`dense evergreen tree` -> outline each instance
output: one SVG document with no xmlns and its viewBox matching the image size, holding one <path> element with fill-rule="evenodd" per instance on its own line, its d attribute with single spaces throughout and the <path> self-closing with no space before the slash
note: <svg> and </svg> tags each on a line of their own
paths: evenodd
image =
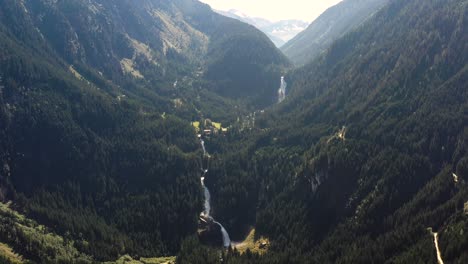
<svg viewBox="0 0 468 264">
<path fill-rule="evenodd" d="M 466 216 L 463 212 L 464 203 L 468 201 L 465 174 L 467 146 L 467 63 L 467 1 L 415 1 L 392 1 L 361 27 L 335 42 L 328 51 L 319 58 L 287 75 L 292 85 L 289 97 L 285 102 L 262 114 L 258 114 L 254 131 L 244 138 L 227 139 L 223 144 L 215 142 L 209 144 L 219 147 L 224 165 L 231 172 L 211 171 L 215 210 L 223 210 L 218 217 L 234 215 L 222 221 L 235 233 L 244 230 L 237 226 L 241 217 L 246 225 L 255 225 L 257 234 L 269 237 L 272 242 L 270 253 L 256 261 L 253 255 L 233 256 L 236 260 L 279 263 L 436 263 L 435 246 L 429 228 L 438 233 L 442 255 L 448 262 L 463 263 L 467 261 L 464 247 L 466 239 Z M 255 207 L 255 220 L 247 213 Z M 236 213 L 224 208 L 228 203 Z M 287 252 L 288 259 L 280 252 Z M 249 202 L 242 201 L 249 196 Z"/>
<path fill-rule="evenodd" d="M 13 208 L 24 216 L 2 209 L 0 216 L 0 239 L 32 262 L 66 263 L 75 258 L 83 263 L 116 259 L 125 253 L 135 257 L 177 254 L 179 263 L 436 263 L 432 232 L 438 232 L 442 255 L 447 262 L 467 263 L 467 216 L 464 208 L 468 195 L 468 89 L 467 0 L 393 0 L 362 26 L 339 39 L 319 58 L 287 74 L 291 90 L 285 102 L 248 115 L 249 110 L 270 104 L 279 79 L 288 63 L 267 38 L 251 27 L 215 14 L 206 6 L 191 0 L 164 1 L 146 0 L 138 4 L 133 1 L 0 1 L 0 199 L 14 201 Z M 264 255 L 248 251 L 241 255 L 236 249 L 223 250 L 202 245 L 195 236 L 204 197 L 200 182 L 200 164 L 209 165 L 205 182 L 212 194 L 213 217 L 222 222 L 234 240 L 241 240 L 251 227 L 255 227 L 257 237 L 267 237 L 271 243 Z M 210 158 L 204 158 L 190 121 L 202 121 L 212 117 L 229 127 L 229 132 L 204 138 Z M 169 47 L 171 29 L 182 35 L 176 47 Z M 54 244 L 44 237 L 53 237 Z"/>
</svg>

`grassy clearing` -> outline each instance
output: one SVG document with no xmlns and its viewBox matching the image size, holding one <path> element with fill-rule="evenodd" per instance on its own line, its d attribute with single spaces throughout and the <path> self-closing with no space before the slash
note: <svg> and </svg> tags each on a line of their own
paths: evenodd
<svg viewBox="0 0 468 264">
<path fill-rule="evenodd" d="M 131 257 L 127 255 L 124 255 L 116 261 L 114 262 L 107 262 L 103 264 L 175 264 L 176 257 L 168 257 L 148 258 L 140 258 L 140 260 L 136 260 Z"/>
<path fill-rule="evenodd" d="M 0 243 L 0 256 L 6 259 L 12 263 L 19 264 L 25 263 L 24 262 L 23 258 L 19 255 L 13 252 L 13 249 L 9 246 L 3 243 Z"/>
<path fill-rule="evenodd" d="M 212 124 L 216 129 L 221 130 L 222 126 L 222 124 L 221 123 L 213 122 L 212 123 Z"/>
<path fill-rule="evenodd" d="M 176 257 L 161 257 L 159 258 L 141 258 L 140 261 L 145 264 L 174 264 L 176 259 Z"/>
<path fill-rule="evenodd" d="M 200 130 L 200 122 L 198 121 L 193 122 L 191 123 L 192 125 L 195 129 L 198 134 Z"/>
<path fill-rule="evenodd" d="M 239 243 L 235 243 L 233 247 L 237 249 L 240 253 L 244 253 L 248 250 L 249 250 L 254 253 L 263 254 L 267 252 L 270 244 L 270 242 L 268 238 L 260 237 L 260 238 L 256 240 L 255 237 L 255 229 L 253 228 L 249 233 L 245 240 Z"/>
<path fill-rule="evenodd" d="M 125 73 L 130 74 L 134 77 L 138 79 L 143 79 L 144 77 L 138 70 L 134 68 L 134 61 L 130 59 L 125 58 L 120 61 L 122 69 Z"/>
</svg>

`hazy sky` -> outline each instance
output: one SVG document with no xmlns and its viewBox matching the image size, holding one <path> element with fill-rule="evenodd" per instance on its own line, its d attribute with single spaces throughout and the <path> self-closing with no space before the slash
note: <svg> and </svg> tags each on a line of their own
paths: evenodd
<svg viewBox="0 0 468 264">
<path fill-rule="evenodd" d="M 336 4 L 342 0 L 289 0 L 285 1 L 273 0 L 200 0 L 203 2 L 207 3 L 214 9 L 223 10 L 236 9 L 241 11 L 250 16 L 266 18 L 270 20 L 295 19 L 299 19 L 311 22 L 313 20 L 329 7 Z"/>
</svg>

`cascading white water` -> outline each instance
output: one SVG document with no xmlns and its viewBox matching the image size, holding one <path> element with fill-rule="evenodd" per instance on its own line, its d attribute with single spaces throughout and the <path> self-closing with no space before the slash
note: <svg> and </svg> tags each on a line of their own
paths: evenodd
<svg viewBox="0 0 468 264">
<path fill-rule="evenodd" d="M 227 248 L 231 246 L 231 241 L 228 233 L 224 227 L 219 222 L 215 221 L 211 215 L 210 216 L 211 210 L 211 206 L 210 202 L 211 196 L 209 190 L 206 186 L 204 180 L 205 180 L 205 176 L 208 172 L 208 169 L 204 169 L 203 164 L 201 169 L 203 173 L 201 179 L 201 183 L 204 189 L 204 194 L 205 198 L 204 205 L 204 211 L 202 212 L 202 216 L 216 224 L 220 227 L 223 239 L 223 246 Z M 205 147 L 204 142 L 201 138 L 200 141 L 204 153 L 203 154 L 204 158 L 207 155 Z"/>
<path fill-rule="evenodd" d="M 210 199 L 211 199 L 209 190 L 208 189 L 205 185 L 204 182 L 204 177 L 202 177 L 201 180 L 202 185 L 204 189 L 204 195 L 205 199 L 204 204 L 204 210 L 203 215 L 207 217 L 211 216 L 210 215 L 211 208 L 210 203 Z"/>
<path fill-rule="evenodd" d="M 203 139 L 200 139 L 201 146 L 202 146 L 203 154 L 205 157 L 206 154 L 205 143 Z"/>
<path fill-rule="evenodd" d="M 285 100 L 286 96 L 287 83 L 286 82 L 284 78 L 284 76 L 282 76 L 281 79 L 281 83 L 280 87 L 278 91 L 278 103 L 280 103 Z"/>
<path fill-rule="evenodd" d="M 213 222 L 218 225 L 221 229 L 223 240 L 223 244 L 225 248 L 226 248 L 230 247 L 231 243 L 231 242 L 228 232 L 226 230 L 219 222 L 215 221 Z"/>
</svg>

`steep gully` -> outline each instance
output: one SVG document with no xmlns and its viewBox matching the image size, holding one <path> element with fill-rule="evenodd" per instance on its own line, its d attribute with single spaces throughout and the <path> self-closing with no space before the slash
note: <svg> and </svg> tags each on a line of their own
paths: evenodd
<svg viewBox="0 0 468 264">
<path fill-rule="evenodd" d="M 223 246 L 227 248 L 231 246 L 231 241 L 228 233 L 221 223 L 218 222 L 210 215 L 211 211 L 211 196 L 209 190 L 205 184 L 205 177 L 208 172 L 210 155 L 207 153 L 204 140 L 200 137 L 200 143 L 203 151 L 203 155 L 201 169 L 202 173 L 201 180 L 201 184 L 204 189 L 204 195 L 205 199 L 204 206 L 204 210 L 201 214 L 201 218 L 202 217 L 207 220 L 212 222 L 220 227 L 223 239 Z M 283 76 L 282 75 L 280 87 L 278 91 L 278 104 L 285 100 L 286 96 L 286 92 L 287 84 Z M 207 157 L 207 164 L 205 169 L 203 166 L 203 160 Z"/>
</svg>

